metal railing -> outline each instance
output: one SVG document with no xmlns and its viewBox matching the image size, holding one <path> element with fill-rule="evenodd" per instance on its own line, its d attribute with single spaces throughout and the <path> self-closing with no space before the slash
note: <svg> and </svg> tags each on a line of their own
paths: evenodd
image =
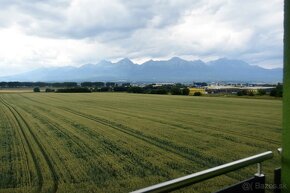
<svg viewBox="0 0 290 193">
<path fill-rule="evenodd" d="M 168 192 L 188 186 L 217 176 L 246 167 L 253 164 L 258 164 L 257 170 L 258 169 L 256 176 L 263 176 L 262 169 L 262 165 L 261 163 L 266 160 L 270 159 L 274 156 L 272 151 L 268 151 L 266 152 L 249 157 L 232 162 L 212 168 L 199 172 L 195 173 L 168 181 L 148 187 L 138 190 L 131 192 L 134 193 L 153 193 Z"/>
</svg>

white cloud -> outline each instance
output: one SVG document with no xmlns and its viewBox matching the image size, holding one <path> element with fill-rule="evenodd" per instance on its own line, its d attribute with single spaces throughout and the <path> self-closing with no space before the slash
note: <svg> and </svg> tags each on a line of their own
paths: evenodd
<svg viewBox="0 0 290 193">
<path fill-rule="evenodd" d="M 37 37 L 24 34 L 16 28 L 10 28 L 8 29 L 0 30 L 0 36 L 1 48 L 0 57 L 1 73 L 3 75 L 25 71 L 36 68 L 43 67 L 74 65 L 77 66 L 88 62 L 92 63 L 101 59 L 115 56 L 110 52 L 120 52 L 119 48 L 112 48 L 97 42 L 87 42 L 87 40 L 61 39 L 57 39 Z"/>
<path fill-rule="evenodd" d="M 205 59 L 223 57 L 241 59 L 253 64 L 268 67 L 282 67 L 283 9 L 283 0 L 250 0 L 240 1 L 218 0 L 142 0 L 138 1 L 112 0 L 108 1 L 104 0 L 50 0 L 44 1 L 0 0 L 0 64 L 1 70 L 0 75 L 15 73 L 43 66 L 81 65 L 87 63 L 94 63 L 102 59 L 114 60 L 117 58 L 128 57 L 136 61 L 143 61 L 147 59 L 165 59 L 174 56 L 181 56 L 187 59 Z"/>
</svg>

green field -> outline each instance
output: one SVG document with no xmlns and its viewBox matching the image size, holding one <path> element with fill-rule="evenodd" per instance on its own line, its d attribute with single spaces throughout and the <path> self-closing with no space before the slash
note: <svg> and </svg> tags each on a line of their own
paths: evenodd
<svg viewBox="0 0 290 193">
<path fill-rule="evenodd" d="M 10 193 L 17 192 L 29 193 L 34 192 L 76 192 L 80 193 L 93 192 L 127 192 L 178 177 L 269 150 L 275 151 L 281 144 L 282 101 L 278 100 L 250 99 L 215 97 L 197 97 L 183 96 L 105 93 L 73 94 L 41 93 L 9 93 L 0 95 L 0 192 Z M 187 188 L 179 192 L 209 192 L 222 187 L 223 185 L 236 182 L 255 173 L 255 165 Z M 275 158 L 264 163 L 264 171 L 269 175 L 279 163 L 279 159 Z"/>
</svg>

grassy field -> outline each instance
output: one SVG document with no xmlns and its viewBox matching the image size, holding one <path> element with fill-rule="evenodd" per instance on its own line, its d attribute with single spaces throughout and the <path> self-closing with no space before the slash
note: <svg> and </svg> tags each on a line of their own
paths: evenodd
<svg viewBox="0 0 290 193">
<path fill-rule="evenodd" d="M 250 99 L 214 97 L 203 97 L 147 95 L 107 93 L 71 94 L 41 93 L 12 93 L 8 94 L 0 93 L 0 193 L 23 192 L 27 193 L 34 192 L 56 193 L 65 192 L 110 192 L 127 192 L 178 177 L 269 150 L 275 151 L 281 145 L 281 115 L 282 103 L 278 100 Z M 246 177 L 251 177 L 255 172 L 255 165 L 187 188 L 177 192 L 208 192 L 219 189 L 225 184 L 234 183 Z M 269 175 L 279 163 L 279 159 L 275 158 L 264 163 L 264 172 Z M 272 179 L 271 174 L 268 179 Z"/>
<path fill-rule="evenodd" d="M 13 93 L 31 93 L 33 92 L 33 88 L 0 88 L 0 94 L 3 94 L 8 93 L 6 94 Z"/>
</svg>

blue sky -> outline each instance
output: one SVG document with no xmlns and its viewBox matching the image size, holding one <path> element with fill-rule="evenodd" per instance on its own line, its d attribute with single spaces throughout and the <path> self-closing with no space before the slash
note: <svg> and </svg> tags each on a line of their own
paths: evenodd
<svg viewBox="0 0 290 193">
<path fill-rule="evenodd" d="M 41 67 L 65 66 L 69 65 L 78 66 L 88 63 L 95 63 L 101 60 L 107 60 L 116 61 L 125 57 L 132 59 L 135 63 L 141 63 L 149 59 L 162 60 L 177 56 L 189 60 L 201 59 L 207 61 L 223 57 L 243 60 L 253 65 L 257 65 L 267 68 L 282 67 L 283 49 L 283 0 L 277 0 L 152 0 L 58 0 L 0 0 L 0 75 L 13 74 Z"/>
</svg>

